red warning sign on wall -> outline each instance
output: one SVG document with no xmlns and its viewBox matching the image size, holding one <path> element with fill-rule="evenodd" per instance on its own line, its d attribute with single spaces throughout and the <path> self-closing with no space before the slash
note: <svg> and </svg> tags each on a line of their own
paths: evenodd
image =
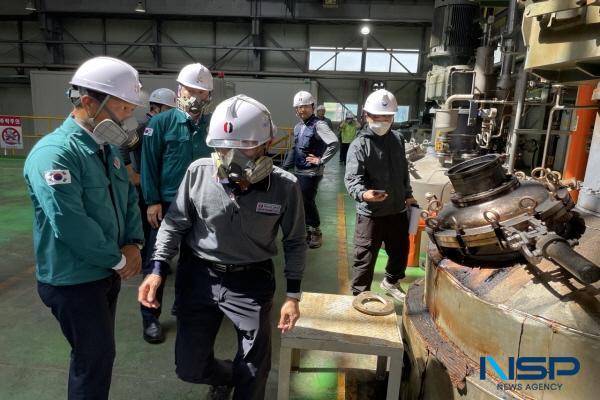
<svg viewBox="0 0 600 400">
<path fill-rule="evenodd" d="M 20 117 L 4 115 L 0 115 L 0 147 L 4 148 L 23 149 L 23 141 L 21 119 Z"/>
</svg>

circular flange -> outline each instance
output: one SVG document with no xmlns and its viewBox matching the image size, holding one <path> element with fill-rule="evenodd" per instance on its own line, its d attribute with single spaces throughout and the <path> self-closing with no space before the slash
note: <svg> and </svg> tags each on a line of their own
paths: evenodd
<svg viewBox="0 0 600 400">
<path fill-rule="evenodd" d="M 361 293 L 354 298 L 352 304 L 355 309 L 365 314 L 376 316 L 383 316 L 391 314 L 394 310 L 394 304 L 382 296 L 376 293 L 369 291 Z"/>
</svg>

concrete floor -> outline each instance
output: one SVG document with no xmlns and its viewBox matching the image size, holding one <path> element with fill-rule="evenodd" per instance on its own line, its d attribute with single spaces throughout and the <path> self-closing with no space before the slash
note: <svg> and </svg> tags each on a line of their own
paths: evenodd
<svg viewBox="0 0 600 400">
<path fill-rule="evenodd" d="M 33 272 L 35 263 L 31 246 L 31 206 L 22 177 L 23 160 L 6 159 L 0 158 L 0 243 L 2 250 L 0 257 L 0 399 L 23 400 L 65 399 L 68 370 L 69 347 L 51 313 L 42 303 L 37 294 Z M 140 278 L 123 282 L 118 305 L 116 329 L 117 356 L 114 367 L 111 398 L 119 400 L 152 399 L 202 399 L 208 387 L 185 383 L 179 380 L 174 373 L 174 360 L 175 318 L 165 314 L 161 319 L 166 329 L 167 341 L 159 345 L 150 345 L 142 340 L 137 291 Z M 347 281 L 351 262 L 354 221 L 354 204 L 343 188 L 343 168 L 335 158 L 329 165 L 319 191 L 318 200 L 324 236 L 324 247 L 309 250 L 303 290 L 312 292 L 347 293 Z M 303 352 L 300 364 L 300 372 L 293 373 L 290 398 L 323 400 L 348 398 L 369 399 L 385 399 L 385 382 L 374 381 L 375 358 L 365 356 L 349 356 L 320 352 Z M 274 334 L 273 351 L 273 365 L 268 383 L 267 399 L 276 399 L 280 334 L 275 328 L 285 288 L 283 274 L 279 272 L 273 319 Z M 230 358 L 234 355 L 235 335 L 232 327 L 226 320 L 221 329 L 215 351 L 218 357 Z M 165 293 L 165 305 L 168 310 L 173 300 L 173 279 L 169 279 Z M 375 281 L 382 279 L 386 256 L 382 250 L 377 265 Z M 423 274 L 419 268 L 409 268 L 406 285 Z M 281 253 L 274 262 L 282 270 L 282 258 Z M 378 283 L 372 289 L 378 291 Z"/>
</svg>

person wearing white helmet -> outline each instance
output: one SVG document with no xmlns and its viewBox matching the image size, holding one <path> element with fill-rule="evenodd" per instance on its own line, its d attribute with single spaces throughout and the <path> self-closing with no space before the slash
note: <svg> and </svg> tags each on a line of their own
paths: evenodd
<svg viewBox="0 0 600 400">
<path fill-rule="evenodd" d="M 154 270 L 140 285 L 137 300 L 149 307 L 159 307 L 155 294 L 169 261 L 181 250 L 175 285 L 177 310 L 176 373 L 183 381 L 210 385 L 209 399 L 228 399 L 231 391 L 235 387 L 234 399 L 264 399 L 266 383 L 271 363 L 271 312 L 275 287 L 273 258 L 277 253 L 276 238 L 281 228 L 285 262 L 284 273 L 287 279 L 287 297 L 281 308 L 278 327 L 283 332 L 291 330 L 300 316 L 301 282 L 305 265 L 306 242 L 302 197 L 297 180 L 293 175 L 273 165 L 267 151 L 273 138 L 275 128 L 268 110 L 264 105 L 247 96 L 239 95 L 221 102 L 214 111 L 207 138 L 208 145 L 216 149 L 211 158 L 203 158 L 194 162 L 188 169 L 179 190 L 160 227 L 152 262 Z M 213 348 L 224 315 L 231 320 L 238 334 L 239 344 L 233 361 L 215 360 Z"/>
<path fill-rule="evenodd" d="M 140 179 L 141 151 L 143 139 L 143 133 L 149 121 L 153 116 L 162 112 L 167 111 L 176 106 L 176 96 L 175 92 L 167 88 L 160 88 L 153 91 L 148 98 L 149 107 L 143 122 L 139 122 L 136 131 L 138 138 L 138 143 L 132 148 L 129 146 L 121 146 L 121 154 L 127 167 L 130 179 L 138 188 L 140 184 Z"/>
<path fill-rule="evenodd" d="M 69 97 L 75 107 L 60 127 L 43 137 L 30 151 L 24 166 L 24 176 L 33 205 L 35 218 L 33 232 L 38 293 L 44 304 L 50 308 L 71 348 L 67 399 L 108 399 L 115 351 L 115 309 L 122 279 L 127 279 L 139 273 L 141 264 L 140 248 L 144 240 L 136 192 L 128 177 L 117 147 L 131 140 L 134 127 L 133 111 L 139 104 L 140 84 L 137 71 L 127 63 L 111 57 L 97 57 L 84 62 L 74 74 L 70 82 Z"/>
<path fill-rule="evenodd" d="M 308 91 L 300 91 L 294 96 L 293 103 L 297 116 L 302 120 L 294 128 L 294 145 L 287 155 L 282 166 L 286 169 L 293 169 L 295 174 L 299 181 L 302 191 L 305 211 L 307 230 L 306 239 L 310 248 L 319 248 L 322 244 L 322 233 L 320 229 L 320 218 L 316 202 L 318 186 L 323 176 L 325 164 L 330 160 L 339 148 L 339 142 L 335 134 L 324 121 L 318 119 L 314 114 L 314 97 Z"/>
<path fill-rule="evenodd" d="M 147 245 L 148 250 L 152 251 L 158 230 L 164 215 L 175 196 L 187 168 L 193 161 L 210 155 L 211 151 L 205 142 L 210 116 L 207 112 L 213 88 L 213 79 L 209 70 L 199 62 L 184 66 L 177 77 L 178 89 L 175 108 L 154 116 L 149 122 L 143 133 L 141 173 L 141 187 L 145 203 L 147 204 L 146 218 L 151 227 Z M 165 338 L 159 319 L 161 308 L 150 310 L 143 310 L 143 339 L 154 344 L 162 343 Z M 148 265 L 143 265 L 144 273 L 148 273 Z M 162 303 L 162 288 L 159 292 L 159 298 Z"/>
<path fill-rule="evenodd" d="M 413 197 L 405 151 L 404 139 L 398 131 L 390 130 L 397 108 L 397 103 L 394 95 L 383 88 L 370 94 L 366 100 L 363 109 L 366 124 L 349 147 L 345 175 L 345 185 L 349 193 L 357 202 L 351 289 L 354 295 L 370 290 L 374 274 L 374 268 L 381 245 L 385 243 L 388 260 L 385 271 L 385 276 L 380 285 L 385 292 L 401 302 L 405 298 L 399 282 L 405 275 L 409 248 L 407 208 L 418 205 Z"/>
<path fill-rule="evenodd" d="M 356 134 L 360 127 L 354 116 L 351 112 L 348 112 L 345 117 L 345 120 L 339 125 L 340 139 L 340 162 L 346 165 L 347 152 L 351 142 L 353 141 L 356 136 Z"/>
<path fill-rule="evenodd" d="M 147 208 L 141 189 L 140 182 L 140 174 L 142 146 L 144 137 L 143 134 L 151 118 L 156 115 L 169 110 L 176 106 L 176 95 L 174 91 L 167 88 L 160 88 L 153 91 L 148 98 L 149 107 L 144 121 L 140 122 L 136 131 L 139 141 L 133 148 L 126 146 L 121 146 L 121 154 L 124 160 L 130 180 L 136 188 L 138 195 L 138 203 L 142 217 L 144 237 L 147 244 L 151 228 L 146 218 Z M 155 309 L 150 309 L 140 306 L 143 321 L 152 320 L 157 318 Z M 145 266 L 152 249 L 147 246 L 142 250 L 142 266 Z M 160 334 L 161 330 L 156 327 L 152 327 L 145 336 L 148 340 L 152 340 L 152 337 Z M 147 273 L 143 268 L 142 272 Z"/>
<path fill-rule="evenodd" d="M 316 115 L 318 119 L 324 121 L 333 132 L 333 125 L 331 119 L 325 117 L 326 107 L 322 104 L 316 107 Z"/>
</svg>

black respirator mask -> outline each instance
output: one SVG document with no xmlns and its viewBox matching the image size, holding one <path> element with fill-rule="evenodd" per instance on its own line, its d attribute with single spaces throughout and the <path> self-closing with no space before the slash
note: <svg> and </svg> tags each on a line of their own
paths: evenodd
<svg viewBox="0 0 600 400">
<path fill-rule="evenodd" d="M 204 114 L 204 113 L 211 102 L 211 94 L 206 100 L 201 100 L 193 96 L 188 98 L 178 97 L 176 100 L 176 104 L 177 108 L 193 116 L 200 115 Z"/>
<path fill-rule="evenodd" d="M 105 106 L 111 95 L 107 95 L 101 103 L 96 112 L 93 116 L 88 116 L 85 122 L 92 128 L 91 134 L 99 144 L 111 144 L 122 147 L 130 151 L 136 148 L 139 144 L 139 137 L 137 131 L 138 123 L 136 119 L 132 116 L 120 121 L 110 109 Z M 74 105 L 79 106 L 81 103 L 81 95 L 87 94 L 82 90 L 78 90 L 71 89 L 68 93 L 69 97 Z M 96 122 L 95 119 L 104 107 L 110 117 L 99 122 Z"/>
<path fill-rule="evenodd" d="M 238 184 L 245 181 L 251 184 L 254 184 L 263 180 L 272 172 L 273 166 L 272 158 L 264 155 L 254 159 L 245 155 L 238 149 L 231 149 L 225 155 L 221 156 L 216 153 L 213 153 L 221 175 L 233 183 Z"/>
</svg>

